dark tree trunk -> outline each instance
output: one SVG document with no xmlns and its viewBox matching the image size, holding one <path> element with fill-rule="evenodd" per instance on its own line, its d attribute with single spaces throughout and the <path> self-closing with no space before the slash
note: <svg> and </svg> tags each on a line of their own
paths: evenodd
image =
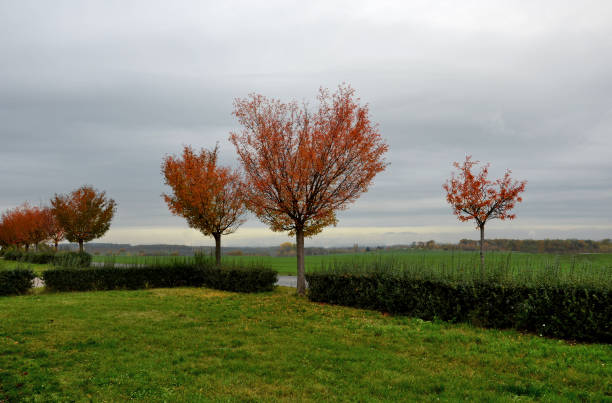
<svg viewBox="0 0 612 403">
<path fill-rule="evenodd" d="M 25 252 L 28 252 L 29 250 L 29 244 L 25 244 Z"/>
<path fill-rule="evenodd" d="M 297 293 L 300 295 L 305 295 L 306 289 L 305 271 L 304 258 L 304 233 L 303 228 L 297 228 L 296 231 L 297 258 Z"/>
<path fill-rule="evenodd" d="M 216 265 L 220 267 L 221 263 L 221 234 L 219 233 L 214 233 L 213 236 L 215 240 L 215 255 Z"/>
<path fill-rule="evenodd" d="M 480 229 L 480 256 L 481 270 L 484 270 L 484 264 L 485 266 L 484 257 L 484 224 L 483 224 L 479 227 Z"/>
<path fill-rule="evenodd" d="M 80 240 L 78 241 L 79 245 L 79 252 L 82 253 L 84 252 L 83 240 Z"/>
<path fill-rule="evenodd" d="M 54 241 L 54 249 L 56 253 L 58 250 L 58 241 Z"/>
</svg>

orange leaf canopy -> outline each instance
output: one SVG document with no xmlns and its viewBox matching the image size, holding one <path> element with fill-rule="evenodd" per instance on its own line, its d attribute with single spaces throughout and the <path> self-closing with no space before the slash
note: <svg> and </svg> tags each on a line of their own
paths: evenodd
<svg viewBox="0 0 612 403">
<path fill-rule="evenodd" d="M 165 183 L 172 188 L 172 195 L 162 194 L 172 213 L 185 218 L 190 226 L 200 231 L 205 235 L 225 235 L 233 233 L 244 221 L 242 217 L 246 211 L 242 197 L 242 187 L 240 175 L 229 168 L 218 165 L 218 146 L 211 150 L 202 149 L 198 155 L 191 147 L 185 146 L 181 157 L 173 156 L 166 157 L 162 164 L 162 173 L 165 179 Z"/>
<path fill-rule="evenodd" d="M 516 215 L 510 212 L 522 199 L 520 195 L 525 189 L 527 182 L 514 180 L 510 177 L 511 171 L 507 170 L 503 178 L 492 181 L 487 178 L 490 164 L 484 165 L 478 174 L 471 171 L 480 161 L 472 161 L 471 156 L 467 156 L 462 165 L 457 162 L 453 164 L 458 170 L 458 174 L 453 173 L 450 179 L 443 186 L 447 193 L 446 199 L 453 209 L 453 213 L 462 221 L 475 220 L 478 228 L 483 226 L 488 220 L 497 218 L 503 220 L 507 219 L 512 220 Z"/>
<path fill-rule="evenodd" d="M 299 227 L 307 237 L 318 233 L 326 226 L 336 224 L 336 211 L 344 209 L 367 190 L 376 174 L 384 170 L 387 165 L 382 157 L 388 148 L 377 131 L 377 127 L 370 122 L 368 107 L 359 105 L 352 88 L 343 84 L 333 96 L 321 88 L 318 98 L 319 104 L 318 111 L 310 112 L 306 104 L 301 105 L 294 101 L 286 103 L 254 93 L 245 99 L 236 99 L 234 113 L 244 129 L 241 133 L 231 133 L 230 140 L 235 146 L 244 169 L 246 183 L 245 194 L 246 206 L 274 231 L 289 231 L 292 235 Z"/>
</svg>

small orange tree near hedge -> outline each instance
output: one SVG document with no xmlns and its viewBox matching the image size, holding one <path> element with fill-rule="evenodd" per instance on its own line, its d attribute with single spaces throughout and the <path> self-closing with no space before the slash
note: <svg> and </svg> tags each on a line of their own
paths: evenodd
<svg viewBox="0 0 612 403">
<path fill-rule="evenodd" d="M 114 200 L 106 197 L 106 193 L 98 191 L 90 186 L 82 186 L 69 194 L 63 195 L 56 194 L 53 199 L 51 199 L 52 211 L 60 226 L 64 231 L 65 238 L 71 242 L 77 242 L 79 245 L 79 251 L 83 252 L 83 243 L 100 237 L 106 233 L 110 227 L 110 224 L 116 210 L 116 204 Z"/>
<path fill-rule="evenodd" d="M 218 166 L 218 146 L 211 150 L 202 149 L 198 154 L 191 147 L 185 146 L 181 157 L 173 156 L 165 157 L 162 164 L 162 173 L 165 179 L 165 183 L 172 188 L 172 195 L 162 195 L 172 213 L 185 218 L 189 226 L 200 231 L 206 236 L 212 236 L 215 240 L 215 249 L 216 263 L 220 266 L 221 256 L 221 236 L 233 233 L 244 221 L 242 217 L 246 211 L 242 195 L 242 185 L 240 175 L 228 167 Z"/>
<path fill-rule="evenodd" d="M 511 171 L 507 169 L 503 178 L 492 181 L 487 179 L 489 164 L 484 165 L 479 173 L 473 173 L 472 168 L 480 162 L 472 160 L 469 154 L 461 166 L 457 161 L 452 164 L 459 170 L 457 174 L 453 173 L 450 179 L 442 187 L 447 193 L 446 199 L 453 209 L 453 213 L 463 222 L 475 219 L 476 226 L 480 231 L 480 253 L 481 267 L 484 268 L 484 233 L 485 225 L 490 219 L 511 220 L 517 216 L 510 213 L 516 204 L 522 201 L 520 193 L 524 192 L 527 182 L 514 180 L 510 176 Z"/>
</svg>

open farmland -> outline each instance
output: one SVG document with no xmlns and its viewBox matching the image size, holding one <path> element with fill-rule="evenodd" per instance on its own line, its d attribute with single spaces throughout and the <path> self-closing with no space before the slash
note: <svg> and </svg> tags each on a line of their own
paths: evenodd
<svg viewBox="0 0 612 403">
<path fill-rule="evenodd" d="M 423 267 L 432 268 L 444 268 L 450 271 L 454 269 L 476 268 L 479 264 L 479 256 L 477 252 L 450 251 L 403 251 L 401 252 L 376 252 L 349 254 L 317 255 L 305 257 L 306 272 L 310 272 L 337 267 L 359 267 L 390 266 L 394 269 Z M 505 267 L 515 270 L 538 271 L 548 271 L 552 269 L 566 271 L 576 271 L 584 273 L 592 270 L 604 275 L 608 274 L 612 279 L 612 254 L 565 254 L 561 255 L 508 252 L 488 252 L 485 258 L 488 267 Z M 276 270 L 281 274 L 296 275 L 296 257 L 242 256 L 223 256 L 224 261 L 230 263 L 254 264 L 267 266 Z M 158 256 L 94 256 L 94 262 L 112 262 L 126 264 L 136 264 L 151 263 L 176 259 L 190 260 L 188 257 Z"/>
</svg>

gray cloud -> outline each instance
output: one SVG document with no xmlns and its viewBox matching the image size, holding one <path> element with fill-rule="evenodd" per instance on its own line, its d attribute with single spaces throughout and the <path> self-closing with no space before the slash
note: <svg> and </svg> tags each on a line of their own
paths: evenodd
<svg viewBox="0 0 612 403">
<path fill-rule="evenodd" d="M 228 131 L 239 129 L 231 114 L 233 99 L 254 91 L 275 97 L 312 100 L 319 86 L 334 87 L 344 80 L 354 85 L 390 145 L 388 170 L 376 178 L 374 187 L 351 208 L 340 214 L 340 226 L 468 226 L 458 223 L 444 204 L 441 186 L 452 170 L 451 163 L 469 154 L 492 164 L 491 175 L 501 175 L 509 167 L 518 178 L 530 180 L 523 204 L 518 207 L 516 224 L 493 228 L 494 236 L 527 236 L 527 230 L 514 230 L 517 224 L 607 226 L 596 230 L 544 229 L 536 231 L 537 237 L 601 237 L 612 234 L 612 159 L 612 100 L 611 7 L 608 2 L 542 2 L 534 3 L 477 2 L 443 6 L 422 2 L 375 2 L 254 4 L 250 2 L 89 2 L 63 1 L 48 3 L 21 1 L 0 4 L 0 22 L 5 34 L 0 37 L 0 169 L 1 175 L 0 210 L 27 200 L 35 203 L 88 182 L 106 191 L 120 203 L 114 227 L 185 226 L 182 220 L 170 216 L 160 197 L 164 189 L 159 171 L 161 159 L 166 153 L 178 153 L 183 144 L 209 147 L 220 141 L 224 163 L 235 164 L 233 149 L 227 141 Z M 397 231 L 392 240 L 414 241 L 412 231 Z M 430 238 L 458 238 L 438 230 Z M 258 225 L 253 217 L 247 226 Z"/>
</svg>

